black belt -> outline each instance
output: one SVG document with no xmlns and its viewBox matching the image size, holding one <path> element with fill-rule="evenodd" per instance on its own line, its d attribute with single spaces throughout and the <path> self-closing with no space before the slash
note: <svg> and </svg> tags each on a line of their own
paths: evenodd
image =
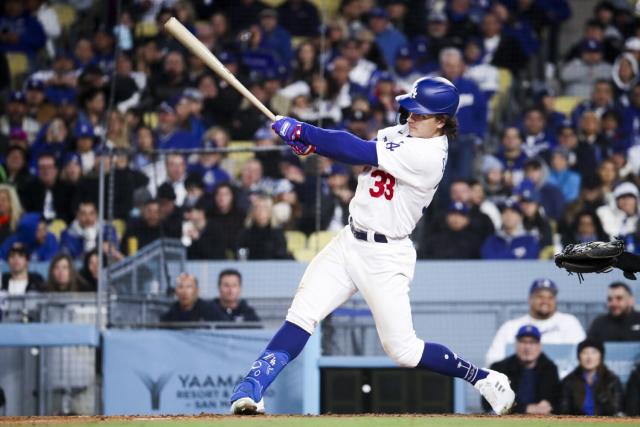
<svg viewBox="0 0 640 427">
<path fill-rule="evenodd" d="M 362 230 L 358 230 L 353 224 L 353 222 L 350 218 L 349 223 L 351 231 L 354 237 L 359 240 L 368 241 L 368 233 Z M 373 241 L 380 243 L 389 243 L 385 235 L 378 233 L 373 233 Z"/>
</svg>

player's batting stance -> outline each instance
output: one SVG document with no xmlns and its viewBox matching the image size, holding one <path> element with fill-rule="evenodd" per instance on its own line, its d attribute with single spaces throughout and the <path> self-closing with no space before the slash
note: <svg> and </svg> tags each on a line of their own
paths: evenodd
<svg viewBox="0 0 640 427">
<path fill-rule="evenodd" d="M 346 132 L 321 129 L 288 117 L 278 117 L 272 127 L 297 155 L 306 155 L 314 152 L 343 163 L 369 166 L 359 177 L 356 193 L 350 204 L 350 223 L 314 258 L 305 271 L 284 323 L 231 396 L 231 411 L 235 414 L 255 414 L 264 412 L 263 394 L 283 368 L 299 354 L 320 321 L 359 290 L 371 310 L 384 351 L 400 366 L 425 368 L 441 374 L 462 378 L 472 384 L 486 399 L 497 414 L 506 414 L 513 404 L 515 396 L 505 375 L 495 371 L 478 368 L 441 344 L 425 342 L 417 337 L 412 322 L 409 294 L 409 287 L 415 270 L 416 254 L 409 236 L 422 214 L 423 209 L 431 203 L 443 174 L 447 160 L 448 137 L 455 135 L 457 124 L 455 117 L 460 97 L 455 86 L 445 78 L 423 78 L 415 81 L 412 93 L 397 97 L 398 102 L 408 113 L 405 123 L 378 131 L 376 141 L 366 141 Z"/>
</svg>

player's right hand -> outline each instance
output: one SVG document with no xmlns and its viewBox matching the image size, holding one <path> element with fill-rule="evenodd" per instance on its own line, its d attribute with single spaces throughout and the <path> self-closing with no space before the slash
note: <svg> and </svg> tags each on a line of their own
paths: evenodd
<svg viewBox="0 0 640 427">
<path fill-rule="evenodd" d="M 290 117 L 276 116 L 276 121 L 272 125 L 272 129 L 286 142 L 292 141 L 296 141 L 300 140 L 302 129 L 302 123 Z"/>
<path fill-rule="evenodd" d="M 305 156 L 314 153 L 316 150 L 315 146 L 306 144 L 300 141 L 293 141 L 289 140 L 285 142 L 291 147 L 291 148 L 294 153 L 299 156 Z"/>
</svg>

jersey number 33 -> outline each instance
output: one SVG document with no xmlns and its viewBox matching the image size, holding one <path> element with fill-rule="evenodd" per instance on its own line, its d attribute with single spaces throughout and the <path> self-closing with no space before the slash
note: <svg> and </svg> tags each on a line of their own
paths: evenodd
<svg viewBox="0 0 640 427">
<path fill-rule="evenodd" d="M 371 173 L 371 177 L 375 178 L 376 180 L 373 184 L 373 188 L 369 188 L 369 194 L 372 196 L 370 197 L 379 198 L 383 196 L 387 200 L 391 200 L 394 195 L 394 189 L 396 181 L 392 175 L 385 172 L 381 170 L 377 169 Z"/>
</svg>

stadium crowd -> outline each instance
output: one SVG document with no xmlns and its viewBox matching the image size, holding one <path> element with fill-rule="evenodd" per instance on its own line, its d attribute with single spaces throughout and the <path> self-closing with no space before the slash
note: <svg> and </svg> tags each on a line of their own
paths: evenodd
<svg viewBox="0 0 640 427">
<path fill-rule="evenodd" d="M 274 147 L 279 144 L 266 119 L 162 29 L 168 17 L 176 15 L 257 97 L 275 111 L 330 128 L 343 129 L 372 140 L 378 129 L 396 123 L 396 95 L 407 92 L 418 76 L 440 74 L 455 83 L 461 94 L 458 137 L 450 142 L 448 166 L 437 199 L 414 234 L 420 258 L 543 259 L 563 244 L 598 239 L 624 238 L 630 252 L 640 251 L 638 212 L 640 164 L 640 91 L 638 63 L 640 56 L 640 23 L 627 1 L 600 1 L 585 24 L 583 38 L 566 52 L 558 52 L 558 30 L 573 12 L 566 0 L 449 0 L 341 0 L 337 14 L 321 25 L 321 11 L 307 0 L 262 3 L 257 0 L 225 1 L 145 1 L 99 2 L 76 0 L 63 3 L 75 13 L 75 23 L 62 27 L 64 7 L 51 0 L 6 0 L 0 18 L 0 62 L 10 65 L 17 55 L 26 61 L 26 73 L 3 80 L 6 96 L 0 123 L 0 181 L 0 256 L 5 259 L 13 242 L 22 242 L 33 260 L 49 261 L 59 252 L 78 260 L 96 248 L 100 158 L 105 159 L 107 214 L 116 221 L 103 229 L 107 251 L 116 261 L 162 236 L 182 239 L 190 259 L 282 259 L 294 256 L 284 231 L 298 230 L 308 235 L 318 229 L 334 233 L 346 224 L 359 169 L 316 158 L 306 162 L 285 151 L 262 151 L 246 157 L 221 153 L 159 155 L 156 150 L 223 148 L 242 140 L 251 147 Z M 559 99 L 576 105 L 566 115 L 555 108 Z M 320 188 L 320 210 L 316 209 L 316 188 Z"/>
</svg>

